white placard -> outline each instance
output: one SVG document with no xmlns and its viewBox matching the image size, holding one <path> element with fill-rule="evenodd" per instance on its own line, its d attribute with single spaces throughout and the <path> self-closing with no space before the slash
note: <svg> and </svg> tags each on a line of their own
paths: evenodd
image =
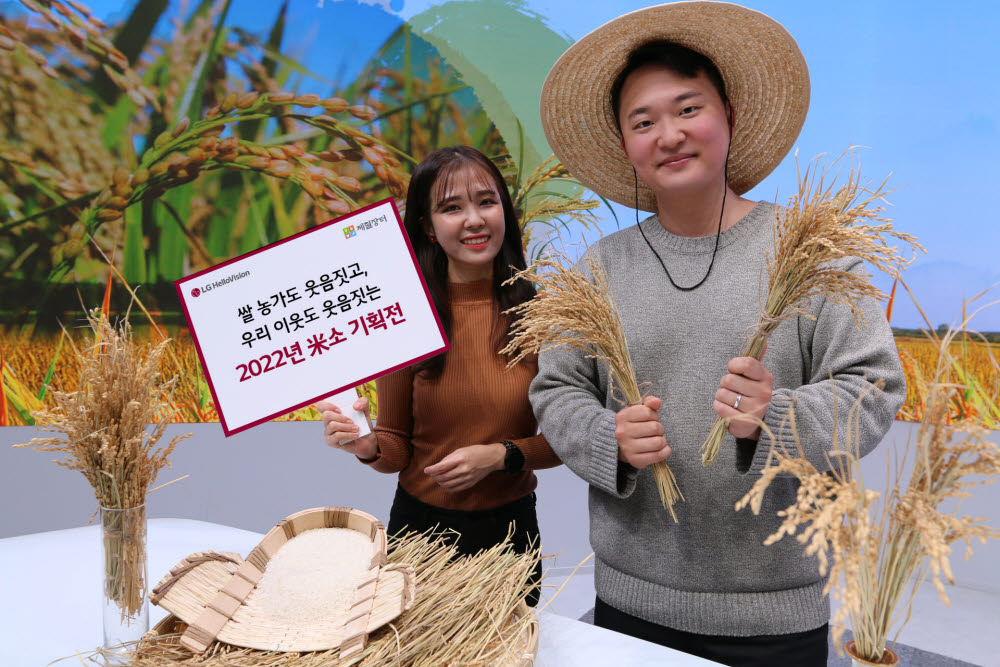
<svg viewBox="0 0 1000 667">
<path fill-rule="evenodd" d="M 358 434 L 350 439 L 339 441 L 343 444 L 371 433 L 366 414 L 353 408 L 353 404 L 359 399 L 359 393 L 354 389 L 350 389 L 330 396 L 325 399 L 331 402 L 339 408 L 342 414 L 348 416 L 359 429 Z"/>
<path fill-rule="evenodd" d="M 174 282 L 226 436 L 235 433 L 450 349 L 392 199 L 386 200 Z"/>
</svg>

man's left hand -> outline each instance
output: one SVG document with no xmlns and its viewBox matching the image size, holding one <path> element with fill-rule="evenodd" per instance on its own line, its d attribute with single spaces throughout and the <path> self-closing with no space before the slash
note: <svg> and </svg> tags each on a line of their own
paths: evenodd
<svg viewBox="0 0 1000 667">
<path fill-rule="evenodd" d="M 747 415 L 754 418 L 732 419 L 728 429 L 729 433 L 738 438 L 759 439 L 761 430 L 756 420 L 763 420 L 772 396 L 773 386 L 773 376 L 760 361 L 752 357 L 736 357 L 728 362 L 728 373 L 720 380 L 720 388 L 716 391 L 713 409 L 721 418 L 733 418 L 742 415 Z"/>
</svg>

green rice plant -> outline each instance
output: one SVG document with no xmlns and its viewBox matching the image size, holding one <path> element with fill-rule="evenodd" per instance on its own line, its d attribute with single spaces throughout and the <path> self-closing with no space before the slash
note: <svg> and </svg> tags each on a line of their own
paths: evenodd
<svg viewBox="0 0 1000 667">
<path fill-rule="evenodd" d="M 266 35 L 255 35 L 231 23 L 230 0 L 199 0 L 189 12 L 167 12 L 163 2 L 140 0 L 121 25 L 108 27 L 81 3 L 26 0 L 27 19 L 0 18 L 0 302 L 0 324 L 15 324 L 0 340 L 4 353 L 3 420 L 30 424 L 32 411 L 50 405 L 52 378 L 75 377 L 62 344 L 75 345 L 73 335 L 31 338 L 34 331 L 58 331 L 54 323 L 79 317 L 82 302 L 92 305 L 105 296 L 101 310 L 108 316 L 133 304 L 154 343 L 165 338 L 164 316 L 180 317 L 171 281 L 389 196 L 403 198 L 413 165 L 436 147 L 466 142 L 497 158 L 517 196 L 525 247 L 565 221 L 592 224 L 594 203 L 559 194 L 555 181 L 568 181 L 566 170 L 550 163 L 524 176 L 472 90 L 432 47 L 404 24 L 379 47 L 356 80 L 341 85 L 305 67 L 285 50 L 287 9 L 282 5 Z M 163 361 L 180 379 L 171 404 L 175 420 L 208 421 L 218 418 L 190 339 L 171 345 Z M 300 92 L 305 84 L 327 87 L 323 95 Z M 158 21 L 173 13 L 173 26 L 163 33 Z M 316 418 L 307 407 L 286 418 Z M 29 310 L 20 306 L 25 293 L 33 294 Z"/>
</svg>

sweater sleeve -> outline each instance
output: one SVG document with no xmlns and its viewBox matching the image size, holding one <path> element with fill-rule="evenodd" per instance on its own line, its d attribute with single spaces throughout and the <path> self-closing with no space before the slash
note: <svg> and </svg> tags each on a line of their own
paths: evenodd
<svg viewBox="0 0 1000 667">
<path fill-rule="evenodd" d="M 559 466 L 562 462 L 553 450 L 544 435 L 540 434 L 530 437 L 511 441 L 522 451 L 525 458 L 524 469 L 529 470 L 535 470 L 551 468 Z"/>
<path fill-rule="evenodd" d="M 634 467 L 618 460 L 619 446 L 615 433 L 615 412 L 604 405 L 607 389 L 606 373 L 601 373 L 596 359 L 577 349 L 562 346 L 540 353 L 538 372 L 529 389 L 529 398 L 541 431 L 556 455 L 578 476 L 591 485 L 618 498 L 627 498 L 634 492 L 639 471 Z M 598 244 L 589 248 L 574 268 L 591 280 L 592 276 L 585 260 L 587 254 L 597 251 Z"/>
<path fill-rule="evenodd" d="M 530 386 L 529 397 L 540 426 L 555 453 L 573 472 L 591 485 L 619 498 L 628 497 L 634 491 L 638 469 L 618 461 L 619 446 L 615 434 L 615 413 L 603 405 L 603 392 L 597 383 L 598 376 L 595 359 L 588 359 L 583 352 L 563 346 L 543 352 L 539 357 L 539 371 Z"/>
<path fill-rule="evenodd" d="M 626 498 L 634 492 L 639 469 L 618 460 L 619 447 L 615 432 L 615 412 L 604 405 L 607 388 L 601 377 L 596 359 L 579 350 L 561 346 L 541 353 L 538 358 L 539 370 L 529 389 L 529 398 L 541 431 L 556 454 L 573 472 L 591 485 L 618 498 Z M 587 250 L 573 269 L 592 279 L 585 257 L 597 249 L 596 245 Z"/>
<path fill-rule="evenodd" d="M 822 299 L 812 312 L 816 317 L 815 321 L 800 316 L 800 333 L 806 383 L 797 388 L 776 388 L 763 421 L 775 435 L 775 445 L 794 452 L 797 446 L 789 420 L 790 412 L 794 411 L 795 428 L 806 458 L 821 472 L 831 468 L 826 454 L 837 446 L 864 456 L 871 452 L 886 434 L 906 396 L 905 377 L 891 330 L 879 302 L 868 297 L 859 303 L 867 326 L 856 327 L 853 315 L 848 307 Z M 767 436 L 762 434 L 760 444 L 745 440 L 737 440 L 739 472 L 759 474 L 765 467 L 770 449 Z M 845 261 L 845 270 L 858 274 L 865 273 L 862 260 L 851 258 Z M 885 383 L 880 390 L 877 382 Z"/>
<path fill-rule="evenodd" d="M 364 462 L 379 472 L 392 473 L 401 471 L 407 467 L 413 454 L 412 435 L 413 424 L 412 411 L 412 391 L 413 373 L 411 368 L 407 367 L 376 379 L 376 391 L 378 399 L 378 414 L 374 431 L 378 444 L 378 453 L 375 458 Z"/>
</svg>

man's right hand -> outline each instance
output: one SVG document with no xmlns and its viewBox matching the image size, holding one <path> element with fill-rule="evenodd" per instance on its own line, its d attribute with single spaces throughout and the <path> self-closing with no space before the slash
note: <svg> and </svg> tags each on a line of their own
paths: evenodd
<svg viewBox="0 0 1000 667">
<path fill-rule="evenodd" d="M 331 402 L 324 400 L 317 403 L 314 407 L 322 416 L 326 444 L 337 449 L 341 449 L 362 459 L 374 459 L 378 452 L 377 440 L 374 432 L 361 437 L 357 437 L 359 429 L 350 418 L 343 414 L 337 406 Z M 369 406 L 366 398 L 360 398 L 351 406 L 356 410 L 363 412 L 370 423 L 368 415 Z M 351 441 L 341 443 L 345 440 Z"/>
<path fill-rule="evenodd" d="M 615 414 L 615 435 L 619 445 L 618 458 L 638 469 L 643 469 L 670 456 L 672 451 L 664 436 L 665 430 L 659 420 L 658 413 L 662 403 L 658 397 L 648 396 L 639 404 L 624 408 Z"/>
</svg>

